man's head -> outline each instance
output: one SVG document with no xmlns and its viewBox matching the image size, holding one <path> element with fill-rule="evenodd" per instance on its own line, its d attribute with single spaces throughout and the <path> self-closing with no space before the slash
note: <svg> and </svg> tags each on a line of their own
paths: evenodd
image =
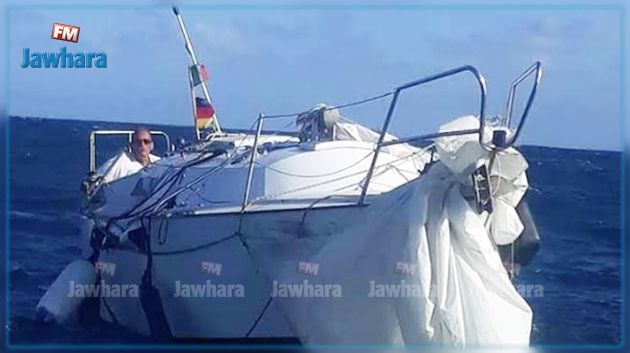
<svg viewBox="0 0 630 353">
<path fill-rule="evenodd" d="M 139 162 L 145 166 L 150 163 L 150 155 L 154 147 L 152 139 L 150 132 L 147 128 L 143 127 L 137 127 L 132 136 L 131 148 L 134 155 Z"/>
</svg>

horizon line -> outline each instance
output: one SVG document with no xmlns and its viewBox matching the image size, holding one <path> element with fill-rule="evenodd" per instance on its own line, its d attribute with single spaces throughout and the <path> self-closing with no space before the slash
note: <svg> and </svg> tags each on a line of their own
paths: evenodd
<svg viewBox="0 0 630 353">
<path fill-rule="evenodd" d="M 194 128 L 193 124 L 187 125 L 182 125 L 174 123 L 140 122 L 117 120 L 102 120 L 98 119 L 94 120 L 90 120 L 78 118 L 66 117 L 50 117 L 28 116 L 10 114 L 6 114 L 8 118 L 32 119 L 36 119 L 56 121 L 65 121 L 85 123 L 93 122 L 94 123 L 106 123 L 129 124 L 143 126 L 141 125 L 159 126 L 181 128 Z M 529 144 L 520 144 L 515 147 L 532 147 L 549 148 L 584 151 L 601 152 L 624 153 L 624 145 L 620 146 L 619 149 L 606 149 L 584 146 L 556 146 Z M 226 130 L 243 131 L 248 131 L 248 128 L 231 127 L 227 127 Z"/>
</svg>

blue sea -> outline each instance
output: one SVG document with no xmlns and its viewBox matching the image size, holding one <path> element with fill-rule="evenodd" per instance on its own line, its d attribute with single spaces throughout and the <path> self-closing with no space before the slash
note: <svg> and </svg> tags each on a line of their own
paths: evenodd
<svg viewBox="0 0 630 353">
<path fill-rule="evenodd" d="M 522 269 L 517 281 L 521 288 L 537 288 L 527 299 L 534 311 L 533 344 L 617 344 L 621 342 L 621 282 L 620 175 L 621 153 L 615 152 L 521 146 L 521 150 L 530 163 L 529 176 L 531 188 L 526 197 L 542 238 L 541 250 L 533 262 Z M 79 256 L 81 246 L 78 233 L 77 210 L 80 204 L 80 184 L 88 171 L 88 133 L 95 128 L 134 128 L 131 124 L 83 121 L 10 117 L 10 257 L 9 261 L 10 305 L 8 329 L 11 343 L 147 343 L 151 341 L 104 323 L 68 329 L 34 321 L 34 309 L 39 299 L 64 267 Z M 113 139 L 99 146 L 99 162 L 110 156 L 125 143 L 124 139 Z M 148 126 L 166 131 L 173 137 L 192 138 L 192 127 Z"/>
</svg>

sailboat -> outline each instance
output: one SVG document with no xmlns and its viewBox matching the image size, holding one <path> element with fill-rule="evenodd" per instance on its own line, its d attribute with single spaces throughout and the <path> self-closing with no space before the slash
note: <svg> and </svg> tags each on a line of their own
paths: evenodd
<svg viewBox="0 0 630 353">
<path fill-rule="evenodd" d="M 131 136 L 132 132 L 94 131 L 91 135 L 91 172 L 85 183 L 83 214 L 84 256 L 68 265 L 40 300 L 36 310 L 39 319 L 65 324 L 75 321 L 88 296 L 97 298 L 97 311 L 103 319 L 136 333 L 161 339 L 247 340 L 252 339 L 295 339 L 306 345 L 376 344 L 381 345 L 528 346 L 532 324 L 532 310 L 514 287 L 515 269 L 530 262 L 538 248 L 539 236 L 524 198 L 528 187 L 526 158 L 514 147 L 528 117 L 543 72 L 538 61 L 514 79 L 503 116 L 491 118 L 486 115 L 486 82 L 474 66 L 463 66 L 402 84 L 383 94 L 342 105 L 321 104 L 292 115 L 260 115 L 251 133 L 230 133 L 221 129 L 206 82 L 205 68 L 199 64 L 179 9 L 173 8 L 191 59 L 189 78 L 197 142 L 183 148 L 170 150 L 163 158 L 133 174 L 106 182 L 94 171 L 95 136 L 120 133 Z M 448 120 L 435 133 L 399 138 L 388 132 L 400 96 L 411 89 L 455 76 L 465 76 L 475 81 L 479 94 L 479 107 L 468 115 Z M 380 130 L 372 130 L 342 115 L 343 108 L 389 98 L 389 107 Z M 533 83 L 519 120 L 512 121 L 516 89 L 528 78 Z M 295 119 L 295 132 L 265 134 L 264 123 L 273 119 Z"/>
</svg>

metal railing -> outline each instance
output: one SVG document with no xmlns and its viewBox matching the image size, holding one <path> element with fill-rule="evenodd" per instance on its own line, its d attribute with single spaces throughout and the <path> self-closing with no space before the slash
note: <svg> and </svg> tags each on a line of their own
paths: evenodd
<svg viewBox="0 0 630 353">
<path fill-rule="evenodd" d="M 383 147 L 416 141 L 430 140 L 442 137 L 478 134 L 478 140 L 481 146 L 488 151 L 505 149 L 513 145 L 518 137 L 526 119 L 536 94 L 537 88 L 542 76 L 541 63 L 537 62 L 526 70 L 513 82 L 509 92 L 505 116 L 502 121 L 503 126 L 509 127 L 511 120 L 516 88 L 528 77 L 535 72 L 535 80 L 526 105 L 516 130 L 510 139 L 499 145 L 495 143 L 493 135 L 493 141 L 484 141 L 484 132 L 486 124 L 485 113 L 485 107 L 487 91 L 485 79 L 475 67 L 468 65 L 449 70 L 401 85 L 393 91 L 392 98 L 379 137 L 369 169 L 358 201 L 358 205 L 364 205 L 370 182 L 373 176 L 379 154 Z M 384 141 L 397 104 L 399 95 L 404 90 L 464 72 L 468 72 L 473 75 L 479 87 L 480 97 L 479 116 L 479 128 L 440 132 L 420 135 L 389 141 Z M 263 123 L 265 116 L 260 113 L 257 123 L 257 127 L 249 163 L 247 178 L 241 208 L 243 214 L 249 203 L 255 160 Z M 294 116 L 294 114 L 286 115 L 270 116 L 270 118 Z"/>
<path fill-rule="evenodd" d="M 507 143 L 507 146 L 512 146 L 518 137 L 525 122 L 537 91 L 538 86 L 542 77 L 542 72 L 541 63 L 537 61 L 522 73 L 518 78 L 514 80 L 509 91 L 506 106 L 506 110 L 503 122 L 504 126 L 510 126 L 513 112 L 513 107 L 516 89 L 519 85 L 533 73 L 535 73 L 534 80 L 531 91 L 517 127 L 514 134 Z"/>
<path fill-rule="evenodd" d="M 386 146 L 414 141 L 430 139 L 447 136 L 454 136 L 479 133 L 479 141 L 482 146 L 486 146 L 483 140 L 483 131 L 485 126 L 484 111 L 485 113 L 486 90 L 485 79 L 474 66 L 467 65 L 429 76 L 400 86 L 395 89 L 376 147 L 365 181 L 358 203 L 360 205 L 364 204 L 366 195 L 377 163 L 378 156 L 382 148 Z M 463 72 L 469 72 L 473 74 L 479 86 L 480 94 L 480 102 L 479 115 L 480 125 L 479 129 L 473 129 L 427 134 L 429 135 L 421 135 L 392 141 L 384 142 L 400 93 L 404 90 L 458 74 Z"/>
<path fill-rule="evenodd" d="M 101 135 L 127 135 L 129 144 L 132 142 L 132 136 L 135 131 L 129 130 L 97 130 L 90 132 L 89 141 L 89 172 L 91 173 L 96 171 L 96 136 Z M 172 147 L 171 143 L 170 138 L 166 132 L 160 131 L 150 131 L 151 135 L 163 136 L 165 140 L 167 147 L 167 152 L 172 151 Z"/>
<path fill-rule="evenodd" d="M 257 152 L 259 138 L 262 131 L 262 127 L 264 118 L 264 114 L 260 114 L 257 120 L 257 124 L 256 133 L 253 144 L 248 168 L 248 172 L 247 177 L 243 199 L 241 207 L 241 213 L 244 213 L 246 208 L 249 203 L 249 198 L 251 190 L 251 185 L 253 177 L 255 159 Z"/>
</svg>

